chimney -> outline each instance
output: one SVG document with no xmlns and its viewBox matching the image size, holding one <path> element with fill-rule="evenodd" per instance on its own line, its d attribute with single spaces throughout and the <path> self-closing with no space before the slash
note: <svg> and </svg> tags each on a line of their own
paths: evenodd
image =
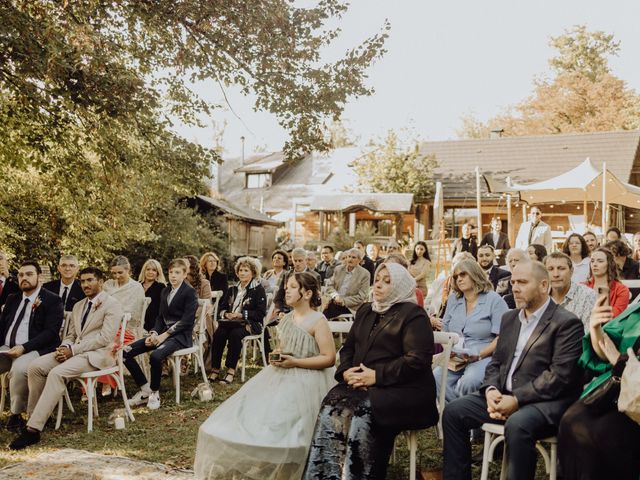
<svg viewBox="0 0 640 480">
<path fill-rule="evenodd" d="M 245 137 L 243 136 L 240 137 L 241 143 L 241 165 L 244 166 L 245 162 Z"/>
<path fill-rule="evenodd" d="M 495 129 L 490 131 L 490 138 L 493 139 L 497 139 L 502 138 L 504 131 L 504 129 Z"/>
</svg>

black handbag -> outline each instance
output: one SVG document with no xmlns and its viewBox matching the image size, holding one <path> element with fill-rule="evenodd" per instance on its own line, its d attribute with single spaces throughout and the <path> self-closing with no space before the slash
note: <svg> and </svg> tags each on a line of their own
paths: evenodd
<svg viewBox="0 0 640 480">
<path fill-rule="evenodd" d="M 612 375 L 610 378 L 597 388 L 589 393 L 581 399 L 582 403 L 588 407 L 595 413 L 605 413 L 614 409 L 620 393 L 620 377 Z"/>
</svg>

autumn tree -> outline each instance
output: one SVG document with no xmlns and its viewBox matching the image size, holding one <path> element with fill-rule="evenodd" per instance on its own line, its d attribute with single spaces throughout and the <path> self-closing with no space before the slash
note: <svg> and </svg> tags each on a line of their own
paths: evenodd
<svg viewBox="0 0 640 480">
<path fill-rule="evenodd" d="M 355 161 L 353 166 L 358 175 L 360 187 L 367 191 L 389 193 L 413 193 L 418 199 L 429 197 L 434 191 L 433 173 L 437 165 L 435 156 L 422 154 L 419 148 L 419 141 L 415 138 L 408 141 L 407 145 L 403 145 L 399 136 L 395 131 L 390 129 L 383 140 L 370 144 L 367 148 L 368 152 Z"/>
<path fill-rule="evenodd" d="M 478 120 L 471 115 L 463 117 L 459 135 L 464 138 L 487 138 L 490 130 L 503 129 L 506 136 L 554 134 L 636 129 L 640 127 L 640 96 L 610 71 L 608 57 L 619 53 L 620 45 L 612 36 L 599 31 L 589 33 L 584 26 L 577 26 L 562 35 L 551 39 L 550 43 L 559 53 L 548 61 L 556 74 L 552 79 L 538 78 L 534 80 L 534 93 L 525 100 L 485 123 Z"/>
</svg>

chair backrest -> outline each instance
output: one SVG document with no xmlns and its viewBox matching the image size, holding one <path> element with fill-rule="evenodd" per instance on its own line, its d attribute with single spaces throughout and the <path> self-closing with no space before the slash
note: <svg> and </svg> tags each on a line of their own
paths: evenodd
<svg viewBox="0 0 640 480">
<path fill-rule="evenodd" d="M 223 291 L 219 290 L 216 290 L 211 292 L 211 296 L 213 307 L 212 317 L 215 322 L 218 318 L 219 304 L 223 295 Z"/>
<path fill-rule="evenodd" d="M 267 311 L 265 316 L 263 320 L 263 329 L 269 322 L 269 321 L 273 315 L 273 312 L 275 308 L 275 303 L 273 302 L 274 294 L 269 292 L 266 296 L 267 307 Z"/>
<path fill-rule="evenodd" d="M 117 353 L 116 358 L 118 367 L 121 375 L 123 374 L 124 367 L 123 360 L 123 355 L 125 346 L 124 344 L 127 324 L 131 318 L 131 314 L 127 312 L 123 314 L 120 324 L 120 328 L 118 332 L 118 337 L 116 343 L 117 349 Z"/>
<path fill-rule="evenodd" d="M 441 375 L 439 380 L 440 384 L 439 393 L 437 401 L 437 406 L 441 416 L 445 406 L 445 397 L 448 373 L 448 362 L 453 346 L 457 344 L 459 340 L 458 334 L 449 332 L 434 332 L 434 343 L 439 344 L 443 346 L 443 353 L 438 355 L 442 362 L 434 363 L 433 367 L 441 366 Z"/>
<path fill-rule="evenodd" d="M 206 315 L 207 311 L 206 306 L 209 301 L 202 299 L 198 299 L 198 308 L 196 312 L 196 317 L 193 332 L 193 336 L 195 341 L 200 345 L 205 343 L 207 339 L 206 330 Z"/>
<path fill-rule="evenodd" d="M 332 320 L 327 322 L 332 333 L 348 333 L 353 325 L 353 321 L 342 321 Z"/>
</svg>

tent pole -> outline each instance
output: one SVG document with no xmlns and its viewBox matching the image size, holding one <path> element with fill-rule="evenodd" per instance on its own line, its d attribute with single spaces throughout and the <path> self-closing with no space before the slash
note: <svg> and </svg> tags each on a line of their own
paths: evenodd
<svg viewBox="0 0 640 480">
<path fill-rule="evenodd" d="M 507 235 L 508 233 L 509 242 L 510 246 L 515 244 L 513 237 L 513 233 L 514 227 L 513 229 L 512 215 L 511 194 L 507 194 L 506 196 L 507 200 L 507 214 L 508 228 Z"/>
<path fill-rule="evenodd" d="M 482 237 L 482 221 L 481 202 L 480 179 L 480 170 L 478 165 L 475 169 L 476 177 L 476 192 L 477 214 L 477 242 L 479 246 Z"/>
<path fill-rule="evenodd" d="M 604 237 L 607 228 L 606 219 L 607 204 L 606 197 L 606 162 L 603 162 L 602 167 L 602 174 L 603 172 L 602 181 L 602 213 L 601 217 L 602 233 Z"/>
<path fill-rule="evenodd" d="M 585 194 L 583 202 L 583 212 L 585 227 L 585 231 L 581 233 L 584 233 L 589 230 L 588 225 L 588 214 L 587 210 L 588 206 L 587 199 L 587 194 L 585 189 Z"/>
</svg>

